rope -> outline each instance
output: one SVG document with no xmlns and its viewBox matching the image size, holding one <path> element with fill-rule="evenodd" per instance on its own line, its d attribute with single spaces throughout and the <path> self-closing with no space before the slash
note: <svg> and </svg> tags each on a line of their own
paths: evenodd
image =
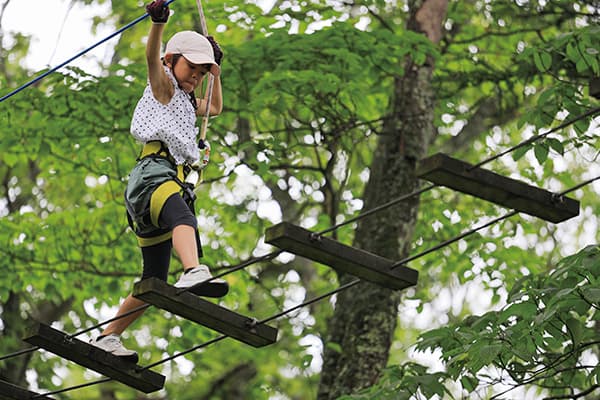
<svg viewBox="0 0 600 400">
<path fill-rule="evenodd" d="M 9 98 L 61 68 L 117 35 L 130 28 L 150 15 L 146 13 L 98 42 L 44 73 L 0 98 L 0 102 Z M 407 257 L 393 264 L 390 270 L 445 247 L 478 231 L 517 214 L 514 210 L 477 227 L 469 230 L 413 256 Z M 589 116 L 600 113 L 600 106 L 563 123 L 543 134 L 537 135 L 476 164 L 469 168 L 471 170 L 482 166 L 511 152 L 534 142 Z M 417 190 L 360 214 L 355 217 L 319 232 L 315 235 L 322 235 L 332 231 L 413 197 L 426 192 L 439 185 L 433 184 Z M 280 318 L 298 309 L 322 300 L 358 284 L 362 280 L 356 279 L 333 290 L 257 322 L 257 324 L 263 324 Z M 191 287 L 179 290 L 177 295 L 246 267 L 257 262 L 275 258 L 284 251 L 278 250 L 263 256 L 251 259 L 233 268 Z M 229 335 L 222 335 L 207 342 L 166 358 L 142 368 L 142 370 L 146 370 L 171 360 L 227 338 Z M 142 310 L 152 305 L 146 304 L 121 315 L 102 322 L 66 337 L 73 338 L 94 329 Z M 203 141 L 206 135 L 214 78 L 210 73 L 209 84 L 207 88 L 207 107 L 202 126 L 200 137 Z M 111 381 L 111 377 L 100 380 L 34 396 L 36 398 L 65 392 L 106 382 Z M 0 357 L 0 361 L 39 350 L 39 346 L 25 349 Z M 207 27 L 200 0 L 196 0 L 203 34 L 207 36 Z M 599 179 L 599 176 L 581 183 L 560 193 L 561 196 L 585 186 Z M 169 4 L 176 0 L 168 0 L 165 5 Z"/>
<path fill-rule="evenodd" d="M 51 395 L 63 393 L 74 390 L 92 386 L 102 383 L 106 383 L 107 382 L 112 381 L 112 378 L 103 378 L 99 380 L 86 383 L 73 386 L 58 390 L 42 394 L 38 394 L 31 397 L 31 399 L 35 399 Z"/>
<path fill-rule="evenodd" d="M 600 113 L 600 107 L 596 107 L 570 120 L 568 120 L 560 124 L 556 127 L 542 134 L 532 136 L 532 137 L 491 157 L 486 159 L 481 162 L 470 167 L 469 170 L 475 169 L 482 166 L 507 154 L 515 150 L 525 146 L 533 143 L 538 140 L 543 138 L 555 132 L 573 124 L 589 116 L 593 116 L 596 114 Z"/>
<path fill-rule="evenodd" d="M 408 199 L 426 192 L 438 186 L 435 183 L 402 196 L 389 202 L 359 214 L 355 217 L 314 234 L 317 235 L 322 235 L 337 229 L 342 226 L 352 223 Z M 178 295 L 184 292 L 206 283 L 242 269 L 254 263 L 277 257 L 282 251 L 278 250 L 257 258 L 251 259 L 207 280 L 189 288 L 181 289 L 177 292 Z M 67 337 L 72 338 L 137 312 L 151 306 L 146 304 L 128 312 L 97 324 Z M 596 108 L 581 115 L 560 125 L 562 129 L 584 118 L 600 111 L 600 108 Z M 34 347 L 25 349 L 0 357 L 0 361 L 4 360 L 39 350 L 39 347 Z M 523 146 L 523 145 L 532 143 L 559 129 L 559 126 L 551 131 L 544 134 L 535 136 L 509 149 L 514 150 Z M 596 177 L 581 183 L 556 195 L 559 197 L 571 192 L 600 179 L 600 177 Z M 469 234 L 463 234 L 458 237 L 442 243 L 437 246 L 435 250 L 427 250 L 428 254 L 438 249 L 463 238 Z M 414 256 L 397 262 L 391 267 L 394 268 L 413 260 L 418 257 Z M 499 158 L 494 156 L 483 161 L 476 165 L 480 166 Z M 505 155 L 510 151 L 506 150 L 500 154 Z M 420 253 L 419 257 L 425 255 Z"/>
<path fill-rule="evenodd" d="M 533 143 L 551 134 L 567 127 L 583 119 L 600 113 L 600 106 L 588 111 L 562 123 L 549 131 L 542 134 L 536 135 L 522 142 L 480 162 L 468 168 L 469 171 L 478 168 L 520 148 Z M 335 230 L 342 226 L 352 223 L 362 218 L 392 206 L 400 202 L 421 194 L 439 186 L 436 184 L 429 185 L 400 197 L 389 202 L 374 208 L 369 211 L 341 223 L 334 225 L 315 234 L 319 236 Z M 559 194 L 561 197 L 565 192 Z M 586 186 L 585 182 L 581 185 Z M 598 179 L 594 178 L 591 181 Z"/>
<path fill-rule="evenodd" d="M 203 118 L 202 125 L 200 133 L 200 139 L 205 141 L 206 137 L 206 133 L 208 124 L 208 120 L 210 115 L 210 106 L 212 98 L 212 94 L 214 82 L 214 76 L 209 73 L 208 79 L 208 85 L 206 90 L 206 94 L 207 104 L 205 113 Z M 205 17 L 202 6 L 201 0 L 196 0 L 200 21 L 202 33 L 204 36 L 208 36 L 208 30 Z"/>
<path fill-rule="evenodd" d="M 200 132 L 200 141 L 205 141 L 208 125 L 210 114 L 210 106 L 212 101 L 212 97 L 214 84 L 214 77 L 210 72 L 208 75 L 208 82 L 205 95 L 206 101 L 206 109 L 202 119 L 202 122 Z M 202 33 L 204 36 L 208 36 L 208 30 L 205 17 L 202 6 L 201 0 L 196 0 L 200 21 Z M 204 171 L 203 168 L 200 172 L 196 182 L 193 184 L 197 187 L 203 180 Z"/>
<path fill-rule="evenodd" d="M 476 228 L 474 228 L 456 236 L 441 243 L 414 256 L 408 257 L 393 264 L 389 269 L 394 269 L 408 262 L 416 259 L 445 247 L 478 231 L 494 224 L 502 220 L 513 216 L 519 213 L 514 210 L 502 216 L 496 218 Z"/>
<path fill-rule="evenodd" d="M 373 208 L 365 212 L 360 214 L 355 217 L 332 226 L 315 234 L 316 236 L 320 236 L 324 234 L 335 230 L 342 226 L 352 223 L 358 220 L 366 217 L 377 212 L 388 208 L 396 204 L 426 192 L 438 186 L 437 184 L 431 184 L 421 189 L 416 190 L 381 205 Z"/>
<path fill-rule="evenodd" d="M 360 279 L 356 279 L 337 288 L 311 299 L 289 308 L 257 322 L 256 325 L 264 324 L 287 315 L 294 311 L 323 300 L 335 294 L 339 293 L 356 285 L 363 281 Z M 513 211 L 482 225 L 457 236 L 414 256 L 408 257 L 392 265 L 390 269 L 421 257 L 457 241 L 502 220 L 516 215 L 519 212 Z M 220 341 L 228 337 L 230 337 L 224 334 L 209 341 L 168 357 L 146 366 L 141 369 L 146 370 L 157 366 L 199 349 Z"/>
<path fill-rule="evenodd" d="M 475 233 L 498 222 L 518 214 L 518 212 L 514 210 L 505 214 L 479 226 L 471 229 L 413 256 L 407 257 L 393 264 L 389 269 L 392 269 L 438 250 Z M 287 315 L 294 311 L 323 300 L 333 295 L 348 289 L 363 281 L 357 278 L 335 289 L 296 305 L 257 322 L 257 324 L 264 324 Z M 150 369 L 187 354 L 221 341 L 230 336 L 223 334 L 208 341 L 148 365 L 139 369 L 142 371 Z M 600 180 L 600 175 L 568 189 L 561 193 L 562 195 L 587 185 L 596 180 Z M 64 392 L 76 389 L 82 387 L 80 386 L 66 388 L 59 391 L 44 393 L 32 398 L 36 398 Z M 101 381 L 91 382 L 88 386 L 112 380 L 111 378 L 107 378 Z"/>
<path fill-rule="evenodd" d="M 79 53 L 47 71 L 0 98 L 0 102 L 5 100 L 20 92 L 26 88 L 38 82 L 47 76 L 85 54 L 100 45 L 135 25 L 149 16 L 149 13 L 144 14 L 113 33 Z M 170 0 L 165 4 L 167 5 L 176 0 Z"/>
<path fill-rule="evenodd" d="M 12 358 L 18 356 L 30 353 L 39 349 L 39 347 L 30 347 L 32 348 L 23 349 L 0 357 L 0 361 L 1 361 Z"/>
<path fill-rule="evenodd" d="M 210 107 L 212 100 L 212 96 L 214 84 L 214 77 L 212 73 L 208 73 L 208 82 L 205 95 L 206 103 L 206 109 L 203 116 L 199 136 L 199 143 L 206 141 L 206 134 L 208 126 L 208 122 L 210 117 Z M 203 181 L 204 169 L 200 169 L 198 173 L 195 169 L 190 172 L 186 178 L 186 182 L 191 183 L 195 190 Z M 201 0 L 196 0 L 199 15 L 202 34 L 208 37 L 208 30 L 201 2 Z"/>
</svg>

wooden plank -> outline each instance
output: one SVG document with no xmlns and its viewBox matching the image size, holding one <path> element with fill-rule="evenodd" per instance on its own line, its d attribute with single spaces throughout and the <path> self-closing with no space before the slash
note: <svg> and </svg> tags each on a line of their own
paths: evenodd
<svg viewBox="0 0 600 400">
<path fill-rule="evenodd" d="M 329 238 L 315 235 L 313 232 L 287 222 L 283 222 L 267 229 L 265 241 L 286 251 L 318 262 L 329 266 L 339 271 L 353 275 L 367 281 L 392 289 L 399 290 L 416 284 L 418 277 L 417 271 L 404 266 L 399 266 L 391 269 L 394 261 L 354 247 L 348 246 Z"/>
<path fill-rule="evenodd" d="M 37 346 L 122 383 L 146 393 L 153 392 L 162 389 L 165 380 L 164 376 L 149 370 L 144 370 L 133 362 L 128 362 L 97 347 L 75 338 L 71 338 L 66 334 L 42 323 L 37 322 L 31 329 L 29 336 L 24 339 L 28 343 Z"/>
<path fill-rule="evenodd" d="M 35 399 L 49 400 L 53 400 L 53 398 L 41 395 L 10 383 L 2 380 L 0 380 L 0 400 L 30 400 L 35 397 Z"/>
<path fill-rule="evenodd" d="M 419 162 L 417 169 L 417 176 L 436 184 L 450 188 L 457 191 L 475 196 L 507 208 L 512 209 L 555 223 L 577 216 L 579 212 L 579 202 L 566 196 L 558 197 L 553 193 L 530 185 L 520 181 L 503 176 L 482 168 L 475 168 L 470 164 L 450 157 L 442 153 L 438 153 Z"/>
<path fill-rule="evenodd" d="M 274 343 L 277 338 L 278 329 L 265 324 L 257 324 L 254 319 L 236 313 L 228 309 L 201 298 L 189 292 L 182 292 L 180 288 L 176 288 L 157 278 L 149 278 L 138 282 L 134 285 L 133 296 L 162 309 L 207 327 L 255 347 L 261 347 Z"/>
<path fill-rule="evenodd" d="M 591 77 L 589 83 L 589 95 L 597 99 L 600 99 L 600 77 Z"/>
</svg>

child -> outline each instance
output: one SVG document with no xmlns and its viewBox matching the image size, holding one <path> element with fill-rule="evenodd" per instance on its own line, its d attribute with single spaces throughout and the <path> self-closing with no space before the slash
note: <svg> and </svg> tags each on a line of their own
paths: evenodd
<svg viewBox="0 0 600 400">
<path fill-rule="evenodd" d="M 185 271 L 174 286 L 182 288 L 191 287 L 212 277 L 207 266 L 197 264 L 202 253 L 193 203 L 194 197 L 193 190 L 185 181 L 186 174 L 201 162 L 197 137 L 196 116 L 205 114 L 208 105 L 211 115 L 218 115 L 222 110 L 222 100 L 220 74 L 221 50 L 212 37 L 205 37 L 193 31 L 178 32 L 167 43 L 164 56 L 161 61 L 160 54 L 163 30 L 169 16 L 169 10 L 164 0 L 155 0 L 145 7 L 153 22 L 149 34 L 146 49 L 148 73 L 148 84 L 134 112 L 131 127 L 132 136 L 145 144 L 137 164 L 131 172 L 125 193 L 128 219 L 137 236 L 143 259 L 142 279 L 154 277 L 167 281 L 171 252 L 174 247 Z M 111 322 L 99 337 L 92 339 L 90 343 L 108 352 L 137 362 L 137 353 L 125 348 L 120 341 L 120 334 L 144 312 L 141 310 Z M 223 297 L 228 292 L 228 285 L 224 280 L 215 279 L 192 290 L 195 294 L 213 297 Z M 210 106 L 203 98 L 196 98 L 194 93 L 208 73 L 213 74 L 214 82 Z M 120 307 L 117 316 L 125 314 L 146 304 L 129 294 Z"/>
</svg>

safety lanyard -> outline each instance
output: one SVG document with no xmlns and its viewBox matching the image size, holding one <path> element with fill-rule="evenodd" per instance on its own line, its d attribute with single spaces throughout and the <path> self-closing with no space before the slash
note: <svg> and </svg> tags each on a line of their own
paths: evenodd
<svg viewBox="0 0 600 400">
<path fill-rule="evenodd" d="M 210 73 L 208 74 L 208 84 L 206 90 L 206 109 L 203 118 L 200 132 L 199 143 L 206 141 L 206 135 L 210 113 L 210 108 L 214 83 L 214 76 Z M 192 169 L 186 178 L 186 182 L 191 183 L 196 189 L 203 180 L 203 170 L 197 171 Z M 200 19 L 202 34 L 205 36 L 209 35 L 204 14 L 201 2 L 201 0 L 196 0 L 198 10 Z M 210 151 L 210 147 L 205 147 L 203 151 L 208 152 Z"/>
</svg>

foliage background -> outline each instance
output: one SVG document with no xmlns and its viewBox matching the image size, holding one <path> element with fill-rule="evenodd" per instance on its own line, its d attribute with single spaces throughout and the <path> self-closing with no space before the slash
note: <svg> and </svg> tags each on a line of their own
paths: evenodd
<svg viewBox="0 0 600 400">
<path fill-rule="evenodd" d="M 588 92 L 589 78 L 599 75 L 598 5 L 590 1 L 449 1 L 443 41 L 436 47 L 422 36 L 405 29 L 407 13 L 415 2 L 277 2 L 267 12 L 253 3 L 206 2 L 209 24 L 226 53 L 223 69 L 225 112 L 211 121 L 212 158 L 199 194 L 199 218 L 207 263 L 216 271 L 272 250 L 262 242 L 265 228 L 284 219 L 317 231 L 348 219 L 360 211 L 376 142 L 389 111 L 395 80 L 403 76 L 406 57 L 421 65 L 434 59 L 435 119 L 438 136 L 431 149 L 474 163 L 599 106 Z M 130 290 L 140 271 L 140 259 L 133 235 L 127 230 L 121 191 L 140 148 L 129 134 L 130 117 L 145 84 L 144 50 L 147 20 L 119 37 L 112 60 L 98 75 L 68 67 L 0 104 L 0 198 L 0 267 L 5 272 L 0 284 L 2 330 L 1 355 L 21 349 L 28 319 L 47 320 L 70 334 L 112 317 L 113 308 Z M 352 398 L 473 398 L 501 398 L 508 388 L 518 396 L 579 398 L 596 395 L 600 379 L 598 364 L 598 249 L 584 246 L 597 242 L 597 184 L 590 184 L 569 194 L 581 201 L 581 216 L 556 226 L 522 214 L 409 264 L 420 273 L 419 284 L 404 293 L 388 367 L 377 384 Z M 200 399 L 316 398 L 322 349 L 323 341 L 334 300 L 318 302 L 276 322 L 280 332 L 278 343 L 258 351 L 230 339 L 168 363 L 157 371 L 168 375 L 165 389 L 146 398 Z M 598 123 L 588 117 L 485 167 L 557 193 L 596 176 Z M 297 257 L 283 256 L 228 276 L 232 291 L 220 304 L 260 320 L 338 286 L 338 278 L 332 270 Z M 494 205 L 441 188 L 422 197 L 411 253 L 419 252 L 504 212 Z M 142 349 L 142 365 L 214 338 L 215 333 L 153 308 L 124 336 L 127 346 Z M 55 390 L 99 377 L 42 351 L 0 363 L 1 376 L 33 389 Z M 0 85 L 4 94 L 37 73 L 20 69 L 17 59 L 26 54 L 30 42 L 16 32 L 1 32 L 14 40 L 1 52 L 15 54 L 15 62 L 3 57 Z M 120 384 L 111 383 L 78 390 L 57 398 L 146 399 Z M 177 0 L 166 34 L 199 26 L 194 1 Z M 113 14 L 95 23 L 121 26 L 140 15 L 142 3 L 113 2 Z M 333 237 L 347 244 L 354 240 L 354 225 L 337 230 Z M 171 280 L 180 271 L 174 259 Z"/>
</svg>

